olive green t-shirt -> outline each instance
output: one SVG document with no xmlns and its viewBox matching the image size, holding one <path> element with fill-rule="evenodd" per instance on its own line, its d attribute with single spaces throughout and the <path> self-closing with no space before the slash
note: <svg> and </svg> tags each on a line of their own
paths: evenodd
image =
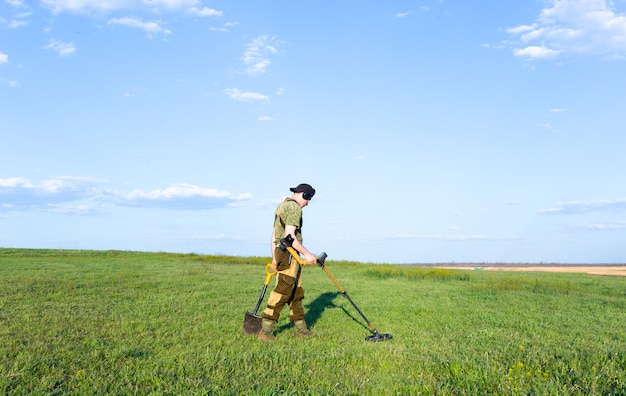
<svg viewBox="0 0 626 396">
<path fill-rule="evenodd" d="M 303 241 L 301 232 L 302 222 L 302 209 L 296 201 L 290 198 L 286 198 L 278 207 L 275 213 L 274 229 L 275 241 L 277 245 L 285 235 L 285 226 L 290 225 L 296 227 L 296 237 L 301 244 Z"/>
</svg>

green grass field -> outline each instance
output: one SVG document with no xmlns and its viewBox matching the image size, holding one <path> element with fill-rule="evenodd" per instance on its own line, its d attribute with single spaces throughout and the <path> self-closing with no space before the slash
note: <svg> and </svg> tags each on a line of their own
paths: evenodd
<svg viewBox="0 0 626 396">
<path fill-rule="evenodd" d="M 267 258 L 253 258 L 110 251 L 79 251 L 0 249 L 0 394 L 101 394 L 210 395 L 214 394 L 283 395 L 626 395 L 626 279 L 575 274 L 468 271 L 339 262 L 327 261 L 327 267 L 380 332 L 393 333 L 393 339 L 377 343 L 364 341 L 370 332 L 363 320 L 321 269 L 314 266 L 303 268 L 307 320 L 315 336 L 308 339 L 296 338 L 285 311 L 277 327 L 277 342 L 267 344 L 242 334 L 244 313 L 253 309 L 261 291 Z"/>
</svg>

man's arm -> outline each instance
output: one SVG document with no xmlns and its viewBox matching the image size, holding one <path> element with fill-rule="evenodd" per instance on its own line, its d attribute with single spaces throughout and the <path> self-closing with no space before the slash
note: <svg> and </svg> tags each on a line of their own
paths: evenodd
<svg viewBox="0 0 626 396">
<path fill-rule="evenodd" d="M 302 245 L 296 237 L 296 226 L 290 225 L 285 225 L 285 236 L 291 235 L 293 239 L 292 246 L 295 250 L 302 254 L 308 264 L 315 264 L 317 259 L 311 252 Z"/>
</svg>

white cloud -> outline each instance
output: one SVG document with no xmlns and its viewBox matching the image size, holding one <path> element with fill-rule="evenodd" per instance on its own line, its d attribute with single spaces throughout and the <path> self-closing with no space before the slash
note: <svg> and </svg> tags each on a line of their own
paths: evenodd
<svg viewBox="0 0 626 396">
<path fill-rule="evenodd" d="M 127 198 L 131 200 L 138 199 L 148 199 L 152 200 L 157 199 L 170 199 L 178 197 L 203 196 L 205 197 L 220 198 L 229 197 L 230 195 L 228 192 L 214 189 L 205 188 L 185 183 L 172 185 L 162 190 L 153 190 L 145 192 L 145 191 L 137 189 L 128 194 Z"/>
<path fill-rule="evenodd" d="M 557 113 L 561 113 L 565 111 L 564 109 L 560 108 L 553 108 L 548 110 L 550 111 L 548 112 Z"/>
<path fill-rule="evenodd" d="M 15 88 L 19 86 L 19 83 L 16 81 L 0 78 L 0 85 L 5 85 L 9 87 L 10 88 Z"/>
<path fill-rule="evenodd" d="M 28 186 L 32 186 L 32 184 L 26 179 L 22 178 L 12 177 L 13 178 L 8 178 L 6 179 L 0 178 L 0 188 L 11 188 L 21 186 L 27 187 Z"/>
<path fill-rule="evenodd" d="M 167 34 L 171 34 L 171 31 L 162 27 L 160 21 L 143 22 L 142 20 L 134 18 L 128 17 L 121 18 L 113 18 L 108 21 L 109 24 L 114 25 L 119 25 L 133 28 L 137 28 L 143 30 L 150 35 L 160 33 Z"/>
<path fill-rule="evenodd" d="M 618 57 L 626 55 L 626 15 L 615 11 L 614 2 L 606 0 L 551 0 L 550 7 L 542 9 L 534 24 L 513 27 L 505 30 L 511 35 L 519 38 L 519 44 L 513 50 L 514 55 L 531 59 L 552 58 L 564 56 L 589 56 Z"/>
<path fill-rule="evenodd" d="M 0 202 L 3 207 L 13 209 L 48 208 L 52 205 L 64 202 L 70 202 L 88 198 L 92 195 L 92 187 L 102 181 L 93 178 L 64 176 L 65 177 L 56 177 L 38 182 L 34 182 L 26 178 L 15 177 L 0 179 Z"/>
<path fill-rule="evenodd" d="M 238 25 L 238 23 L 234 22 L 227 22 L 229 23 L 225 23 L 223 27 L 210 27 L 209 30 L 214 31 L 222 32 L 226 32 L 230 31 L 230 27 L 231 28 Z"/>
<path fill-rule="evenodd" d="M 621 211 L 626 210 L 626 198 L 617 198 L 615 199 L 598 200 L 588 201 L 580 201 L 558 202 L 555 207 L 538 210 L 540 214 L 571 214 L 591 212 L 616 211 Z"/>
<path fill-rule="evenodd" d="M 582 229 L 589 230 L 596 230 L 600 231 L 611 230 L 620 230 L 626 228 L 626 223 L 622 222 L 616 223 L 590 223 L 571 225 L 570 228 Z"/>
<path fill-rule="evenodd" d="M 277 47 L 279 43 L 276 37 L 264 35 L 256 38 L 250 43 L 247 46 L 243 56 L 243 61 L 246 68 L 245 73 L 253 76 L 266 73 L 271 63 L 269 56 L 277 53 Z"/>
<path fill-rule="evenodd" d="M 224 12 L 220 11 L 206 7 L 199 8 L 197 7 L 190 7 L 187 12 L 190 14 L 197 16 L 205 17 L 216 16 L 221 16 Z"/>
<path fill-rule="evenodd" d="M 543 46 L 530 46 L 520 49 L 515 49 L 513 52 L 515 56 L 531 58 L 555 58 L 563 51 L 559 50 L 555 50 L 547 48 Z"/>
<path fill-rule="evenodd" d="M 66 176 L 52 178 L 38 182 L 34 182 L 28 179 L 18 177 L 0 178 L 0 211 L 19 210 L 40 210 L 60 214 L 89 214 L 94 212 L 100 204 L 106 203 L 124 206 L 171 209 L 201 210 L 235 206 L 253 197 L 248 193 L 234 195 L 226 191 L 198 186 L 186 183 L 173 184 L 166 188 L 146 191 L 138 189 L 129 192 L 104 190 L 99 192 L 95 187 L 105 181 L 87 177 L 74 177 Z"/>
<path fill-rule="evenodd" d="M 248 193 L 240 194 L 235 196 L 226 191 L 211 188 L 207 188 L 185 183 L 174 184 L 164 189 L 159 189 L 147 191 L 137 189 L 127 193 L 114 191 L 106 192 L 104 196 L 113 202 L 122 205 L 141 207 L 157 207 L 169 209 L 200 210 L 231 206 L 235 205 L 240 201 L 248 200 L 253 197 Z"/>
<path fill-rule="evenodd" d="M 16 8 L 21 8 L 25 7 L 25 4 L 20 0 L 4 0 L 4 2 Z"/>
<path fill-rule="evenodd" d="M 41 0 L 41 4 L 56 14 L 64 12 L 79 13 L 108 13 L 121 10 L 146 10 L 154 12 L 170 12 L 182 10 L 187 10 L 191 8 L 197 8 L 200 4 L 199 0 Z"/>
<path fill-rule="evenodd" d="M 78 205 L 48 205 L 46 209 L 47 212 L 64 215 L 88 215 L 96 213 L 98 211 L 96 206 L 92 205 L 84 204 Z"/>
<path fill-rule="evenodd" d="M 506 32 L 512 35 L 521 34 L 531 31 L 535 30 L 537 26 L 536 24 L 531 24 L 533 25 L 523 25 L 516 27 L 506 29 Z"/>
<path fill-rule="evenodd" d="M 223 234 L 215 234 L 203 235 L 196 234 L 192 235 L 186 236 L 175 235 L 167 239 L 174 241 L 244 241 L 248 239 L 240 236 L 234 236 Z"/>
<path fill-rule="evenodd" d="M 124 98 L 125 97 L 133 97 L 145 91 L 145 90 L 138 88 L 132 88 L 123 93 Z"/>
<path fill-rule="evenodd" d="M 175 10 L 186 9 L 200 5 L 200 1 L 196 0 L 141 0 L 141 5 L 154 9 L 158 9 Z"/>
<path fill-rule="evenodd" d="M 259 119 L 259 121 L 267 122 L 268 121 L 272 121 L 273 119 L 272 117 L 268 116 L 260 116 Z"/>
<path fill-rule="evenodd" d="M 492 237 L 482 234 L 460 235 L 427 234 L 420 235 L 406 234 L 397 234 L 389 236 L 384 239 L 421 239 L 432 240 L 455 241 L 507 241 L 522 240 L 523 238 L 516 236 L 498 236 Z"/>
<path fill-rule="evenodd" d="M 549 123 L 545 123 L 543 124 L 538 125 L 539 127 L 547 130 L 557 134 L 561 132 L 553 126 L 553 125 Z"/>
<path fill-rule="evenodd" d="M 251 101 L 262 100 L 269 100 L 268 96 L 259 93 L 251 92 L 243 92 L 236 88 L 231 88 L 229 89 L 223 89 L 223 93 L 232 99 L 245 102 Z"/>
<path fill-rule="evenodd" d="M 64 12 L 82 13 L 97 12 L 109 12 L 121 9 L 129 6 L 137 3 L 133 1 L 129 2 L 125 2 L 122 0 L 40 0 L 40 4 L 49 9 L 56 14 Z"/>
<path fill-rule="evenodd" d="M 74 53 L 76 49 L 72 43 L 68 43 L 58 40 L 51 39 L 49 44 L 43 47 L 43 48 L 52 50 L 56 52 L 62 56 L 68 56 Z"/>
<path fill-rule="evenodd" d="M 8 63 L 8 55 L 0 51 L 0 64 Z"/>
<path fill-rule="evenodd" d="M 27 26 L 29 25 L 29 21 L 21 20 L 11 20 L 7 25 L 7 27 L 13 29 Z"/>
<path fill-rule="evenodd" d="M 396 14 L 395 17 L 399 18 L 403 18 L 408 16 L 412 14 L 414 12 L 412 11 L 408 11 L 404 12 L 401 12 Z"/>
<path fill-rule="evenodd" d="M 26 26 L 29 24 L 29 21 L 23 19 L 30 16 L 30 12 L 26 12 L 15 16 L 15 18 L 11 20 L 8 20 L 4 18 L 0 17 L 0 26 L 3 26 L 9 29 L 14 29 Z"/>
</svg>

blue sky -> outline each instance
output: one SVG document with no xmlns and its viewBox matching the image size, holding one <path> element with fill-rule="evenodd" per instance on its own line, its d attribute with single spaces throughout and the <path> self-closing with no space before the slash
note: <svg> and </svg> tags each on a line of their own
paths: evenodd
<svg viewBox="0 0 626 396">
<path fill-rule="evenodd" d="M 278 202 L 299 182 L 310 183 L 319 191 L 304 212 L 304 244 L 315 253 L 326 251 L 331 259 L 400 263 L 463 262 L 529 262 L 622 263 L 626 261 L 626 166 L 624 125 L 626 120 L 626 1 L 581 0 L 496 2 L 435 0 L 378 2 L 347 0 L 343 1 L 69 0 L 0 0 L 0 247 L 139 250 L 268 257 L 273 212 Z"/>
</svg>

